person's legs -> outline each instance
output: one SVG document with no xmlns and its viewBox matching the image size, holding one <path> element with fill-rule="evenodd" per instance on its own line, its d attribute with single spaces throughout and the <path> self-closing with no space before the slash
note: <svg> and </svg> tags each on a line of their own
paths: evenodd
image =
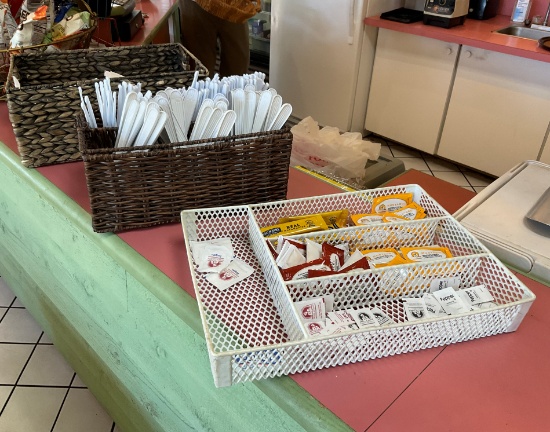
<svg viewBox="0 0 550 432">
<path fill-rule="evenodd" d="M 248 32 L 248 23 L 237 24 L 221 20 L 219 31 L 220 47 L 221 51 L 220 56 L 220 76 L 240 75 L 248 73 L 250 58 L 250 52 Z"/>
<path fill-rule="evenodd" d="M 202 9 L 193 0 L 180 0 L 181 14 L 181 23 L 182 45 L 194 55 L 208 70 L 211 78 L 214 75 L 216 63 L 217 39 L 217 34 L 216 21 L 218 19 Z"/>
</svg>

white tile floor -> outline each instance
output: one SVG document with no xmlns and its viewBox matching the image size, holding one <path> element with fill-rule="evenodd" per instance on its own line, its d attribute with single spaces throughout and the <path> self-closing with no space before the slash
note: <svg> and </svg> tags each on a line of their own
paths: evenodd
<svg viewBox="0 0 550 432">
<path fill-rule="evenodd" d="M 32 317 L 18 300 L 0 276 L 0 432 L 112 432 L 118 430 L 113 421 L 57 350 Z M 406 169 L 413 168 L 478 193 L 494 179 L 431 156 L 378 138 L 369 137 L 369 139 L 382 142 L 382 155 L 403 159 Z"/>
</svg>

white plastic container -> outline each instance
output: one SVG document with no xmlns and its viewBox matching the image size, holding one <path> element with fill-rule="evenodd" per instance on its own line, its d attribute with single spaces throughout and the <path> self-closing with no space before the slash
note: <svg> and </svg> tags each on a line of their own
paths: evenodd
<svg viewBox="0 0 550 432">
<path fill-rule="evenodd" d="M 452 217 L 417 184 L 253 205 L 182 211 L 181 217 L 191 272 L 206 339 L 215 385 L 221 387 L 247 381 L 273 377 L 361 361 L 464 341 L 516 330 L 536 297 L 481 243 Z M 351 227 L 299 235 L 292 237 L 336 244 L 347 242 L 352 250 L 359 246 L 371 248 L 437 245 L 450 248 L 453 258 L 364 270 L 346 274 L 284 282 L 259 228 L 275 224 L 279 217 L 335 210 L 346 208 L 353 214 L 370 212 L 373 198 L 380 196 L 412 191 L 415 201 L 425 209 L 428 218 L 419 220 Z M 457 315 L 408 321 L 404 310 L 402 297 L 420 297 L 429 290 L 432 284 L 447 278 L 460 278 L 460 290 L 482 284 L 491 292 L 496 304 L 489 309 Z M 352 330 L 336 335 L 310 337 L 292 303 L 326 294 L 334 294 L 334 310 L 378 307 L 396 323 L 389 326 Z M 205 241 L 223 237 L 231 238 L 235 255 L 256 269 L 253 275 L 229 289 L 221 291 L 212 285 L 198 272 L 191 256 L 189 240 Z"/>
<path fill-rule="evenodd" d="M 532 3 L 532 0 L 517 0 L 513 9 L 511 17 L 511 21 L 517 23 L 524 23 L 526 19 L 528 19 Z"/>
</svg>

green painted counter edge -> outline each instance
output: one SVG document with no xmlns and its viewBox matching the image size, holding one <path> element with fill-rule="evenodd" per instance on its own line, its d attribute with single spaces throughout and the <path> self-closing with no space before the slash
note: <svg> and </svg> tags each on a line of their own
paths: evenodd
<svg viewBox="0 0 550 432">
<path fill-rule="evenodd" d="M 222 389 L 214 388 L 196 301 L 147 260 L 114 234 L 96 234 L 91 228 L 91 218 L 85 211 L 36 170 L 24 168 L 15 154 L 5 144 L 0 144 L 0 273 L 90 389 L 123 430 L 131 431 L 214 430 L 351 430 L 348 426 L 288 377 L 245 383 Z M 136 327 L 140 340 L 120 329 L 127 322 Z M 113 292 L 113 300 L 103 295 L 106 288 Z M 125 341 L 130 338 L 134 347 Z"/>
</svg>

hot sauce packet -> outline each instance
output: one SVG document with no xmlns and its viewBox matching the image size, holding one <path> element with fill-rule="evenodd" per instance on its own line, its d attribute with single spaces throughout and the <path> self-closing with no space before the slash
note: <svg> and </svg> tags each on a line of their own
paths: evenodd
<svg viewBox="0 0 550 432">
<path fill-rule="evenodd" d="M 413 201 L 413 193 L 402 193 L 400 194 L 395 194 L 384 196 L 374 198 L 372 202 L 372 213 L 379 213 L 394 212 L 409 204 Z"/>
<path fill-rule="evenodd" d="M 323 259 L 321 257 L 320 259 L 302 264 L 297 266 L 285 269 L 281 269 L 281 275 L 285 281 L 305 279 L 308 278 L 308 270 L 320 269 L 323 270 L 330 270 L 330 267 L 325 264 Z"/>
<path fill-rule="evenodd" d="M 301 234 L 316 231 L 328 230 L 328 228 L 324 220 L 321 216 L 318 215 L 294 221 L 261 228 L 261 231 L 264 237 L 269 238 L 276 237 L 280 235 L 288 235 Z"/>
<path fill-rule="evenodd" d="M 344 263 L 344 257 L 345 253 L 343 249 L 333 246 L 327 243 L 322 243 L 322 257 L 325 263 L 334 271 L 339 271 Z"/>
<path fill-rule="evenodd" d="M 320 216 L 324 219 L 328 229 L 336 229 L 346 227 L 347 225 L 349 214 L 349 210 L 345 209 L 340 210 L 325 212 L 309 215 L 295 216 L 285 217 L 279 218 L 279 224 L 290 222 L 314 216 Z"/>
</svg>

